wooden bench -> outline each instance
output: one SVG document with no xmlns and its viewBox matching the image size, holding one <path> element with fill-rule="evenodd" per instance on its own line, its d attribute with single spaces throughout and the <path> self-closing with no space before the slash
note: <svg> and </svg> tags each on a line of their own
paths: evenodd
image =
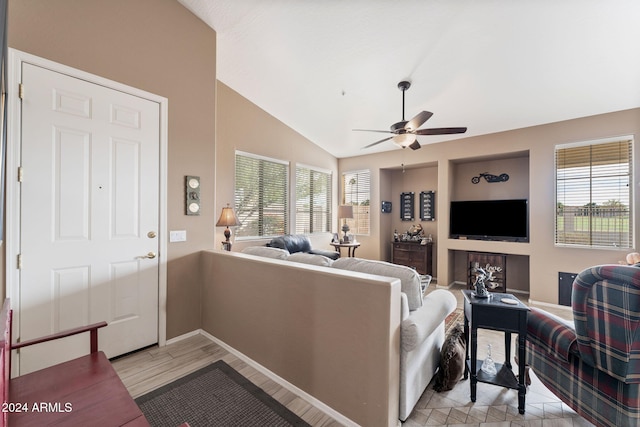
<svg viewBox="0 0 640 427">
<path fill-rule="evenodd" d="M 149 426 L 148 422 L 118 376 L 104 353 L 98 350 L 98 329 L 107 326 L 106 322 L 99 323 L 12 345 L 11 340 L 12 311 L 8 298 L 4 303 L 0 317 L 0 328 L 5 328 L 0 337 L 0 369 L 2 369 L 2 426 L 44 426 L 54 424 L 59 425 L 82 426 Z M 90 354 L 79 358 L 11 379 L 11 350 L 61 338 L 85 332 L 90 332 Z"/>
</svg>

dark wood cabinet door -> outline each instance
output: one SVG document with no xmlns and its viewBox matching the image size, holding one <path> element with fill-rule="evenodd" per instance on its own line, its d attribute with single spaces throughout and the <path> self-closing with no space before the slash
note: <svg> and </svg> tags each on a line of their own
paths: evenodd
<svg viewBox="0 0 640 427">
<path fill-rule="evenodd" d="M 432 275 L 432 243 L 428 243 L 423 245 L 418 242 L 392 242 L 392 263 L 408 266 L 413 268 L 420 274 L 427 274 Z"/>
</svg>

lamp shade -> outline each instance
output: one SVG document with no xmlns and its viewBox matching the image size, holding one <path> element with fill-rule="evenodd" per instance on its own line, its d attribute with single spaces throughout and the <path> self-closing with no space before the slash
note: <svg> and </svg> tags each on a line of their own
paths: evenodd
<svg viewBox="0 0 640 427">
<path fill-rule="evenodd" d="M 216 226 L 237 226 L 241 225 L 236 216 L 232 208 L 228 205 L 223 208 L 219 219 L 216 224 Z"/>
<path fill-rule="evenodd" d="M 353 206 L 351 205 L 340 205 L 338 208 L 338 218 L 353 218 Z"/>
</svg>

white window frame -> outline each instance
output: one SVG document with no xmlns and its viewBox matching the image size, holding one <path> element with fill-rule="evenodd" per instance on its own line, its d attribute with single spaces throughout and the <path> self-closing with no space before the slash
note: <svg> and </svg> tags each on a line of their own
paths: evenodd
<svg viewBox="0 0 640 427">
<path fill-rule="evenodd" d="M 354 219 L 347 219 L 347 223 L 350 228 L 350 233 L 356 235 L 371 235 L 371 185 L 372 177 L 371 170 L 367 169 L 363 169 L 361 170 L 346 171 L 342 173 L 341 180 L 342 204 L 351 204 L 353 207 L 354 215 Z M 353 200 L 347 200 L 346 184 L 345 179 L 346 175 L 354 175 L 364 174 L 365 172 L 368 176 L 368 192 L 366 200 L 362 200 L 359 202 L 369 201 L 368 205 L 353 204 Z M 341 227 L 343 220 L 338 218 Z"/>
<path fill-rule="evenodd" d="M 304 164 L 298 163 L 295 168 L 295 188 L 293 192 L 295 196 L 295 200 L 292 204 L 295 211 L 295 222 L 292 226 L 296 233 L 309 234 L 316 233 L 331 232 L 332 228 L 332 204 L 333 172 L 330 170 Z M 317 209 L 300 210 L 298 207 L 298 170 L 308 171 L 312 174 L 314 173 L 326 175 L 327 183 L 326 192 L 322 194 L 315 192 L 311 182 L 309 190 L 311 203 L 313 204 L 314 196 L 321 195 L 326 199 L 326 207 L 321 213 L 324 217 L 319 230 L 315 226 L 318 222 L 314 220 L 314 213 Z"/>
<path fill-rule="evenodd" d="M 283 187 L 285 192 L 283 200 L 284 229 L 276 233 L 267 233 L 263 230 L 259 230 L 258 235 L 242 235 L 242 225 L 236 229 L 236 240 L 251 240 L 269 238 L 288 233 L 290 218 L 289 206 L 290 202 L 290 162 L 282 160 L 259 155 L 242 151 L 236 149 L 234 157 L 234 168 L 237 168 L 237 162 L 238 156 L 240 156 L 270 163 L 283 165 L 285 168 L 285 180 Z M 243 217 L 242 203 L 240 201 L 239 189 L 237 187 L 237 178 L 238 170 L 235 170 L 234 177 L 234 197 L 236 214 L 240 222 L 247 221 L 246 216 Z"/>
<path fill-rule="evenodd" d="M 554 241 L 556 247 L 574 247 L 600 249 L 629 249 L 635 247 L 635 243 L 634 180 L 634 139 L 632 135 L 556 145 L 554 151 L 554 198 L 555 202 L 554 209 Z M 624 180 L 618 185 L 618 189 L 624 189 L 625 185 L 628 186 L 628 231 L 624 231 L 624 227 L 618 233 L 621 237 L 618 241 L 608 240 L 603 235 L 597 236 L 598 231 L 594 229 L 595 219 L 600 217 L 593 214 L 592 207 L 602 203 L 605 198 L 610 197 L 606 200 L 617 200 L 608 193 L 606 197 L 593 196 L 594 190 L 594 178 L 603 178 L 597 176 L 589 175 L 589 202 L 573 207 L 574 210 L 587 209 L 589 214 L 579 216 L 587 218 L 589 230 L 584 232 L 588 237 L 588 242 L 573 242 L 565 237 L 560 236 L 569 226 L 570 221 L 565 213 L 566 207 L 563 203 L 563 209 L 560 213 L 560 203 L 568 199 L 559 194 L 559 182 L 569 182 L 569 178 L 559 179 L 558 154 L 561 150 L 583 147 L 590 147 L 604 144 L 629 141 L 629 170 L 627 174 L 617 176 L 628 177 L 628 181 Z M 594 165 L 590 160 L 589 171 L 593 170 Z M 562 227 L 558 222 L 562 216 Z"/>
</svg>

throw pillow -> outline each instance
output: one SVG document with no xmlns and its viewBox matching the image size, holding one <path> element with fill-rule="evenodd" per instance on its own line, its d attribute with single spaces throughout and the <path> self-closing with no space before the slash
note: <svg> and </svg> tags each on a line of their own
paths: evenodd
<svg viewBox="0 0 640 427">
<path fill-rule="evenodd" d="M 242 253 L 252 255 L 284 260 L 289 256 L 289 252 L 287 250 L 276 248 L 261 246 L 250 246 L 252 247 L 247 247 L 242 250 Z"/>
<path fill-rule="evenodd" d="M 417 272 L 409 267 L 394 264 L 382 261 L 369 260 L 349 257 L 350 258 L 340 258 L 333 263 L 332 267 L 347 270 L 401 279 L 401 291 L 407 295 L 409 308 L 412 311 L 422 306 L 423 302 L 423 296 L 421 288 L 420 277 Z"/>
<path fill-rule="evenodd" d="M 450 391 L 460 379 L 464 373 L 466 352 L 465 347 L 465 341 L 463 325 L 459 323 L 451 329 L 448 334 L 441 350 L 441 356 L 438 370 L 434 386 L 435 392 Z"/>
<path fill-rule="evenodd" d="M 334 261 L 324 256 L 312 254 L 308 253 L 299 252 L 289 255 L 286 259 L 289 261 L 302 263 L 330 267 Z"/>
</svg>

